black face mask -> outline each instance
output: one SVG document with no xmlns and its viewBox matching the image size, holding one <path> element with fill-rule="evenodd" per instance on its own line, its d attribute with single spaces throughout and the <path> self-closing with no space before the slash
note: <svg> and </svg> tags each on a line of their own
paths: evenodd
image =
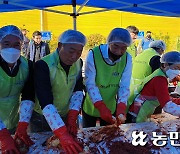
<svg viewBox="0 0 180 154">
<path fill-rule="evenodd" d="M 116 55 L 111 52 L 110 51 L 109 49 L 108 52 L 109 57 L 111 57 L 114 61 L 118 60 L 121 56 L 122 55 Z"/>
</svg>

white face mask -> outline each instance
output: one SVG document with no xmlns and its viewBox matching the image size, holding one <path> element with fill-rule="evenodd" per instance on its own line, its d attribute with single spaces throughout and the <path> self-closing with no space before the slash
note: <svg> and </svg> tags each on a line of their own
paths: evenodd
<svg viewBox="0 0 180 154">
<path fill-rule="evenodd" d="M 174 79 L 174 78 L 180 74 L 180 70 L 176 70 L 168 69 L 166 72 L 166 74 L 170 80 L 170 81 Z"/>
<path fill-rule="evenodd" d="M 6 62 L 11 64 L 14 63 L 19 59 L 20 55 L 20 50 L 13 48 L 5 48 L 1 50 L 0 49 L 0 53 L 2 57 Z"/>
</svg>

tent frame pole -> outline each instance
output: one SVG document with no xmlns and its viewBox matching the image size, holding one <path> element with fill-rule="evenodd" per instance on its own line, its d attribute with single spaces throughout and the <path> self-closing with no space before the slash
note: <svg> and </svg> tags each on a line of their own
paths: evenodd
<svg viewBox="0 0 180 154">
<path fill-rule="evenodd" d="M 85 0 L 84 2 L 77 11 L 76 13 L 78 14 L 82 9 L 88 2 L 90 0 Z"/>
<path fill-rule="evenodd" d="M 73 18 L 73 29 L 76 30 L 77 30 L 77 23 L 76 19 L 77 15 L 76 8 L 76 0 L 72 0 L 73 13 L 69 16 L 72 16 Z"/>
<path fill-rule="evenodd" d="M 42 32 L 44 29 L 44 14 L 43 10 L 40 10 L 40 23 L 41 27 L 40 28 Z"/>
</svg>

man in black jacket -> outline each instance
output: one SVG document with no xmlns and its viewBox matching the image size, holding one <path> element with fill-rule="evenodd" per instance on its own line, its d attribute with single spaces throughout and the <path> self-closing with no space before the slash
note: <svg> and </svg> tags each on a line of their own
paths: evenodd
<svg viewBox="0 0 180 154">
<path fill-rule="evenodd" d="M 50 52 L 50 50 L 48 44 L 42 41 L 42 36 L 41 32 L 37 31 L 36 30 L 33 34 L 33 40 L 34 41 L 30 42 L 27 52 L 27 59 L 29 59 L 35 63 L 35 62 L 39 60 L 43 57 L 49 54 Z"/>
</svg>

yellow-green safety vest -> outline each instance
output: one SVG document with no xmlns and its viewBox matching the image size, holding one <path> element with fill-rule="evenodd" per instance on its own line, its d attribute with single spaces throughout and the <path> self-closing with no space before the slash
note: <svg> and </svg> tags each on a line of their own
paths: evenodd
<svg viewBox="0 0 180 154">
<path fill-rule="evenodd" d="M 50 75 L 50 79 L 52 90 L 53 98 L 53 102 L 48 102 L 51 103 L 57 108 L 57 109 L 59 113 L 62 117 L 65 117 L 67 115 L 69 108 L 69 102 L 71 97 L 77 80 L 80 75 L 81 71 L 81 64 L 80 60 L 77 60 L 70 68 L 68 76 L 67 77 L 66 73 L 60 64 L 60 60 L 59 56 L 58 51 L 56 51 L 42 58 L 42 60 L 46 62 L 49 68 Z M 37 97 L 36 98 L 35 108 L 34 110 L 39 113 L 42 114 L 42 110 L 39 104 Z"/>
<path fill-rule="evenodd" d="M 102 54 L 100 50 L 100 47 L 95 47 L 93 50 L 94 58 L 94 62 L 96 70 L 96 80 L 95 78 L 96 86 L 98 87 L 103 100 L 106 105 L 111 111 L 112 115 L 115 112 L 116 108 L 116 97 L 118 92 L 120 79 L 121 79 L 124 69 L 126 65 L 127 59 L 127 53 L 124 54 L 121 58 L 120 62 L 119 62 L 114 65 L 110 65 L 106 63 L 102 56 Z M 100 117 L 99 111 L 95 108 L 87 92 L 86 95 L 85 100 L 83 105 L 83 109 L 85 113 L 91 116 L 98 117 Z"/>
<path fill-rule="evenodd" d="M 21 56 L 20 59 L 21 62 L 19 66 L 19 70 L 16 76 L 15 77 L 11 77 L 7 75 L 5 71 L 0 67 L 0 90 L 1 88 L 0 95 L 0 117 L 7 129 L 11 129 L 15 128 L 18 122 L 19 116 L 18 110 L 20 105 L 20 96 L 25 83 L 27 80 L 29 73 L 29 68 L 27 59 Z"/>
<path fill-rule="evenodd" d="M 150 65 L 149 64 L 151 58 L 156 55 L 160 55 L 152 48 L 147 48 L 149 49 L 144 50 L 142 53 L 135 57 L 134 62 L 133 60 L 132 76 L 132 82 L 139 83 L 137 82 L 141 82 L 141 80 L 148 76 L 152 73 L 152 69 Z"/>
</svg>

